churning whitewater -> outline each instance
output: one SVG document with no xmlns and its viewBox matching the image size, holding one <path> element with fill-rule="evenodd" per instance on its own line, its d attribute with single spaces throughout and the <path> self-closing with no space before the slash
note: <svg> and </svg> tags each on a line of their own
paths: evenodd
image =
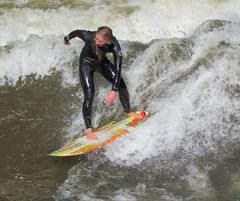
<svg viewBox="0 0 240 201">
<path fill-rule="evenodd" d="M 236 200 L 240 199 L 240 174 L 239 170 L 240 134 L 240 16 L 239 11 L 240 1 L 219 1 L 215 0 L 187 1 L 140 1 L 142 0 L 112 2 L 105 0 L 94 1 L 75 0 L 70 3 L 63 1 L 51 1 L 42 2 L 37 0 L 13 1 L 2 0 L 0 4 L 0 106 L 0 151 L 1 155 L 0 176 L 1 200 L 55 200 L 59 201 L 76 200 L 183 200 L 199 201 Z M 103 25 L 110 26 L 121 45 L 123 57 L 122 75 L 129 89 L 131 104 L 134 110 L 144 109 L 150 113 L 150 117 L 130 134 L 98 151 L 75 158 L 61 159 L 54 159 L 47 157 L 48 153 L 64 144 L 68 140 L 82 133 L 84 126 L 81 109 L 83 100 L 83 95 L 78 75 L 78 58 L 84 43 L 79 39 L 72 40 L 70 46 L 63 45 L 63 37 L 74 29 L 83 29 L 94 30 Z M 95 74 L 96 90 L 93 112 L 93 126 L 97 127 L 124 115 L 118 99 L 111 108 L 103 103 L 104 98 L 111 86 L 101 76 Z"/>
</svg>

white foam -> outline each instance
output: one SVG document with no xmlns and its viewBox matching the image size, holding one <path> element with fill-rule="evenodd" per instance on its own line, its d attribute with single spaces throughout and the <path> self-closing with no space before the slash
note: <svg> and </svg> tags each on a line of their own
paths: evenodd
<svg viewBox="0 0 240 201">
<path fill-rule="evenodd" d="M 129 81 L 130 85 L 135 89 L 131 91 L 132 100 L 135 96 L 141 99 L 135 102 L 137 106 L 143 101 L 146 90 L 151 90 L 151 99 L 148 105 L 148 109 L 153 115 L 146 122 L 135 129 L 130 135 L 120 139 L 107 147 L 105 153 L 108 158 L 116 163 L 128 165 L 132 165 L 139 164 L 146 159 L 157 158 L 162 160 L 177 153 L 179 149 L 184 153 L 183 157 L 189 158 L 194 157 L 199 157 L 205 154 L 209 153 L 213 154 L 217 157 L 223 157 L 229 153 L 223 153 L 219 156 L 219 149 L 218 142 L 223 140 L 223 143 L 233 142 L 240 137 L 236 134 L 240 128 L 239 124 L 234 123 L 229 131 L 229 124 L 231 117 L 238 118 L 238 111 L 240 107 L 239 100 L 231 95 L 230 85 L 239 86 L 240 82 L 240 70 L 238 61 L 240 50 L 237 39 L 231 36 L 239 32 L 227 32 L 218 31 L 204 34 L 194 39 L 194 43 L 192 56 L 179 66 L 180 62 L 172 63 L 168 70 L 161 73 L 152 75 L 152 82 L 147 82 L 146 74 L 150 68 L 154 68 L 152 73 L 158 73 L 157 69 L 164 67 L 164 64 L 155 65 L 147 62 L 152 53 L 153 60 L 161 46 L 161 40 L 158 44 L 158 48 L 155 43 L 147 50 L 143 60 L 139 58 L 140 62 L 135 62 L 131 68 L 131 75 L 136 73 L 138 78 L 144 78 L 140 83 L 133 75 Z M 189 76 L 183 77 L 190 69 L 195 69 Z M 222 41 L 229 42 L 229 46 L 221 46 Z M 165 92 L 161 99 L 161 94 L 157 94 L 164 88 Z M 158 75 L 159 79 L 153 77 Z M 180 81 L 174 82 L 176 78 Z M 167 62 L 167 58 L 163 58 Z"/>
<path fill-rule="evenodd" d="M 0 45 L 5 45 L 11 41 L 27 39 L 29 35 L 34 34 L 41 36 L 48 35 L 66 35 L 71 31 L 77 29 L 88 29 L 93 30 L 102 25 L 107 25 L 113 28 L 115 35 L 122 40 L 132 40 L 146 42 L 158 38 L 163 38 L 180 37 L 191 34 L 193 30 L 203 22 L 209 19 L 221 19 L 239 22 L 240 18 L 239 9 L 240 1 L 230 1 L 224 2 L 205 0 L 198 1 L 192 0 L 188 0 L 180 1 L 176 0 L 170 1 L 165 0 L 159 1 L 142 1 L 124 1 L 117 4 L 111 3 L 106 4 L 101 1 L 94 2 L 92 7 L 88 9 L 81 7 L 73 9 L 64 7 L 53 9 L 45 10 L 25 8 L 18 8 L 6 10 L 2 9 L 0 28 Z"/>
<path fill-rule="evenodd" d="M 1 53 L 0 62 L 1 69 L 0 72 L 0 85 L 4 84 L 6 80 L 14 85 L 16 84 L 20 77 L 24 78 L 28 75 L 34 74 L 38 77 L 43 77 L 52 74 L 53 70 L 63 72 L 63 82 L 66 84 L 76 84 L 78 81 L 78 74 L 73 72 L 74 70 L 72 62 L 79 52 L 79 46 L 78 49 L 75 45 L 69 46 L 65 46 L 63 43 L 62 38 L 58 37 L 48 36 L 44 38 L 41 38 L 37 36 L 32 36 L 23 43 L 19 42 L 13 42 L 8 46 L 2 49 Z"/>
<path fill-rule="evenodd" d="M 129 195 L 131 194 L 127 191 L 129 190 L 120 189 L 115 192 L 113 193 L 116 194 L 112 199 L 114 201 L 137 201 L 137 200 L 133 195 Z"/>
</svg>

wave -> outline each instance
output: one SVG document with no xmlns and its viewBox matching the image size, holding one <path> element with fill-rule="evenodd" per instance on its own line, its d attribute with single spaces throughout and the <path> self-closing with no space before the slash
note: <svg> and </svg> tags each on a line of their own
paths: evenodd
<svg viewBox="0 0 240 201">
<path fill-rule="evenodd" d="M 41 3 L 40 1 L 32 1 L 15 1 L 9 6 L 3 6 L 7 3 L 0 4 L 1 23 L 0 24 L 0 45 L 5 45 L 9 42 L 17 40 L 23 41 L 27 39 L 29 35 L 34 34 L 42 37 L 47 35 L 62 36 L 67 34 L 71 31 L 77 29 L 85 29 L 96 30 L 98 26 L 107 25 L 114 29 L 114 34 L 120 39 L 133 41 L 148 42 L 154 39 L 178 37 L 185 37 L 191 34 L 197 26 L 207 20 L 212 19 L 228 20 L 234 22 L 240 22 L 240 17 L 238 8 L 240 4 L 239 1 L 222 1 L 202 0 L 197 2 L 193 0 L 189 1 L 180 1 L 175 0 L 171 1 L 164 0 L 158 1 L 120 1 L 116 4 L 112 2 L 102 0 L 98 1 L 91 1 L 88 3 L 85 1 L 73 1 L 73 3 L 66 3 L 58 1 Z M 50 7 L 53 5 L 53 9 L 44 9 Z"/>
<path fill-rule="evenodd" d="M 135 109 L 143 106 L 152 114 L 143 124 L 138 127 L 129 135 L 119 139 L 106 147 L 103 151 L 89 154 L 87 163 L 79 163 L 69 170 L 68 177 L 56 192 L 56 200 L 63 200 L 71 199 L 82 200 L 94 199 L 107 200 L 137 200 L 141 199 L 164 200 L 225 200 L 230 197 L 234 198 L 238 195 L 236 190 L 239 183 L 239 176 L 237 155 L 239 155 L 240 105 L 239 96 L 240 77 L 239 58 L 240 54 L 239 25 L 221 21 L 208 21 L 203 24 L 188 38 L 177 38 L 165 40 L 154 40 L 146 47 L 142 47 L 141 51 L 125 74 L 130 91 L 131 104 Z M 117 110 L 100 113 L 114 116 Z M 102 108 L 101 103 L 95 110 L 99 112 Z M 119 104 L 117 111 L 121 111 Z M 92 115 L 99 120 L 99 116 Z"/>
<path fill-rule="evenodd" d="M 149 158 L 156 157 L 161 157 L 169 159 L 169 155 L 173 155 L 182 152 L 184 156 L 199 157 L 205 155 L 212 154 L 220 157 L 224 157 L 231 152 L 228 146 L 224 146 L 223 144 L 235 144 L 235 142 L 240 140 L 237 136 L 240 121 L 238 112 L 240 107 L 239 100 L 239 90 L 238 92 L 240 74 L 238 58 L 240 53 L 238 34 L 239 36 L 239 24 L 231 25 L 227 23 L 223 26 L 216 27 L 214 30 L 205 32 L 207 24 L 210 28 L 216 21 L 207 22 L 202 25 L 203 32 L 186 39 L 175 39 L 155 41 L 149 47 L 135 62 L 128 73 L 130 90 L 131 97 L 135 106 L 145 106 L 151 111 L 152 115 L 146 124 L 135 130 L 128 138 L 109 146 L 105 154 L 113 161 L 130 165 L 138 164 Z M 229 30 L 235 31 L 232 36 Z M 131 147 L 127 146 L 131 143 Z M 218 145 L 222 143 L 223 146 Z"/>
</svg>

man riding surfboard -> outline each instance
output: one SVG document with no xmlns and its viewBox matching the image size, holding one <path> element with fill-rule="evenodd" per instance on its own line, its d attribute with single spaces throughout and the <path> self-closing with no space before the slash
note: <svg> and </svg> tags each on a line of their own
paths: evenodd
<svg viewBox="0 0 240 201">
<path fill-rule="evenodd" d="M 116 38 L 114 37 L 110 28 L 106 26 L 102 26 L 96 31 L 77 30 L 73 31 L 64 37 L 64 44 L 69 45 L 71 39 L 77 37 L 83 40 L 85 44 L 81 52 L 79 62 L 79 72 L 80 80 L 84 94 L 84 102 L 82 108 L 83 115 L 86 128 L 85 132 L 89 140 L 94 140 L 98 137 L 94 134 L 93 129 L 91 124 L 92 106 L 94 95 L 95 90 L 93 76 L 95 71 L 99 72 L 107 80 L 112 84 L 112 88 L 110 92 L 106 95 L 105 102 L 106 104 L 111 105 L 115 101 L 117 91 L 119 94 L 119 98 L 122 105 L 125 113 L 136 118 L 141 118 L 142 116 L 131 111 L 130 107 L 129 98 L 129 94 L 125 83 L 121 75 L 122 56 L 121 52 L 121 48 Z M 107 53 L 112 53 L 114 60 L 114 64 L 111 63 L 106 56 Z"/>
</svg>

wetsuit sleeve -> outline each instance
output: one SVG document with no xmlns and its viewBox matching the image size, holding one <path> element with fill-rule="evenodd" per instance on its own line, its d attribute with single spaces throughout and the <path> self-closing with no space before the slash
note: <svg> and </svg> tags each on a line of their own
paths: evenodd
<svg viewBox="0 0 240 201">
<path fill-rule="evenodd" d="M 122 61 L 122 57 L 121 48 L 116 38 L 114 38 L 114 46 L 113 50 L 114 64 L 115 78 L 112 89 L 113 91 L 117 91 L 121 80 L 121 71 Z"/>
<path fill-rule="evenodd" d="M 90 31 L 82 30 L 77 30 L 73 31 L 66 36 L 67 39 L 70 40 L 76 37 L 77 37 L 81 39 L 85 42 L 89 41 L 90 39 L 89 35 Z"/>
</svg>

